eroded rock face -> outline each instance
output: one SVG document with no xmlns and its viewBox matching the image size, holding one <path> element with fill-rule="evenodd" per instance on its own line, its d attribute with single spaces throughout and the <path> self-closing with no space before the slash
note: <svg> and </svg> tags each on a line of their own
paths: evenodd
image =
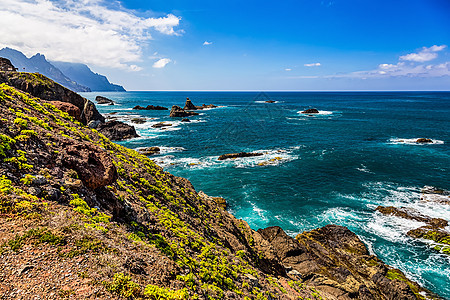
<svg viewBox="0 0 450 300">
<path fill-rule="evenodd" d="M 262 153 L 257 153 L 239 152 L 241 153 L 236 153 L 226 154 L 220 155 L 218 159 L 219 160 L 231 159 L 235 158 L 252 157 L 265 155 Z"/>
<path fill-rule="evenodd" d="M 114 121 L 109 121 L 98 125 L 97 130 L 111 140 L 123 140 L 132 138 L 139 137 L 134 127 L 129 125 L 122 122 L 117 121 L 113 120 Z"/>
<path fill-rule="evenodd" d="M 190 111 L 186 111 L 180 107 L 178 106 L 172 106 L 171 112 L 170 113 L 170 117 L 187 117 L 196 115 L 200 115 L 198 113 Z"/>
<path fill-rule="evenodd" d="M 87 143 L 80 143 L 76 144 L 67 145 L 61 153 L 60 160 L 63 165 L 76 171 L 80 179 L 87 188 L 95 189 L 109 185 L 113 183 L 117 180 L 118 176 L 116 168 L 112 161 L 106 152 L 98 147 Z"/>
<path fill-rule="evenodd" d="M 81 117 L 81 112 L 79 108 L 72 104 L 67 102 L 56 101 L 52 101 L 51 104 L 62 111 L 67 113 L 78 121 L 81 122 L 82 122 Z"/>
<path fill-rule="evenodd" d="M 329 299 L 418 299 L 412 290 L 411 285 L 417 292 L 423 290 L 416 284 L 408 280 L 401 271 L 390 268 L 375 256 L 370 255 L 366 247 L 356 235 L 345 227 L 333 225 L 328 225 L 321 228 L 300 234 L 295 239 L 289 236 L 279 227 L 271 227 L 257 231 L 270 245 L 262 250 L 265 255 L 270 256 L 272 251 L 288 270 L 288 274 L 300 277 L 305 283 L 315 286 L 321 293 L 322 297 Z"/>
</svg>

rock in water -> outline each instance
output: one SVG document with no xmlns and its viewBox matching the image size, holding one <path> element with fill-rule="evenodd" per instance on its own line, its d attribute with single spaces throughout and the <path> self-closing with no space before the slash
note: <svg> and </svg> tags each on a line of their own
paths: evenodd
<svg viewBox="0 0 450 300">
<path fill-rule="evenodd" d="M 313 108 L 312 109 L 308 109 L 304 111 L 303 111 L 300 113 L 307 114 L 318 114 L 319 112 L 317 109 Z"/>
<path fill-rule="evenodd" d="M 262 153 L 255 153 L 241 152 L 239 153 L 224 154 L 220 156 L 219 156 L 218 160 L 223 160 L 228 159 L 239 158 L 248 157 L 261 156 L 264 154 Z"/>
<path fill-rule="evenodd" d="M 420 138 L 416 140 L 416 143 L 433 143 L 433 141 L 431 139 L 427 138 Z"/>
<path fill-rule="evenodd" d="M 105 97 L 101 96 L 97 96 L 95 100 L 96 100 L 98 104 L 103 104 L 114 105 L 114 101 Z"/>
<path fill-rule="evenodd" d="M 265 101 L 265 103 L 274 103 L 277 101 L 272 100 L 269 100 Z"/>
<path fill-rule="evenodd" d="M 113 120 L 115 121 L 109 121 L 105 123 L 98 125 L 97 130 L 111 140 L 123 140 L 138 137 L 140 136 L 136 133 L 134 126 L 131 126 L 122 122 L 117 121 Z"/>
<path fill-rule="evenodd" d="M 190 120 L 186 118 L 184 119 L 182 119 L 181 122 L 190 122 Z"/>
<path fill-rule="evenodd" d="M 191 101 L 188 97 L 187 99 L 184 107 L 184 110 L 196 110 L 197 108 Z"/>
<path fill-rule="evenodd" d="M 156 124 L 155 124 L 150 127 L 155 128 L 162 128 L 172 126 L 172 124 L 164 123 L 165 122 L 161 122 Z"/>
<path fill-rule="evenodd" d="M 136 106 L 132 108 L 135 110 L 168 110 L 168 108 L 160 106 L 158 106 L 148 105 L 147 107 L 143 107 L 139 105 Z"/>
<path fill-rule="evenodd" d="M 190 111 L 186 111 L 180 107 L 178 106 L 173 106 L 170 113 L 170 117 L 186 117 L 190 116 L 199 115 L 198 113 Z"/>
<path fill-rule="evenodd" d="M 160 148 L 158 147 L 148 147 L 146 148 L 140 149 L 137 151 L 141 154 L 146 155 L 151 155 L 158 154 L 160 152 Z"/>
</svg>

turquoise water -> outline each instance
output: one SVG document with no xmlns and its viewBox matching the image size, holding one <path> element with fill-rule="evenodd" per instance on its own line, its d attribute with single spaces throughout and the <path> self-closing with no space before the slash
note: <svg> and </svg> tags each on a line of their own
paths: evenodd
<svg viewBox="0 0 450 300">
<path fill-rule="evenodd" d="M 377 205 L 390 205 L 414 208 L 429 216 L 440 217 L 450 221 L 450 205 L 420 201 L 422 187 L 433 186 L 450 190 L 450 93 L 417 92 L 373 93 L 304 93 L 178 92 L 129 92 L 101 94 L 116 101 L 116 106 L 98 106 L 102 113 L 118 112 L 115 116 L 131 124 L 130 119 L 138 116 L 147 118 L 147 123 L 135 126 L 142 137 L 120 143 L 131 148 L 161 146 L 162 154 L 152 158 L 172 174 L 188 178 L 196 188 L 212 196 L 221 196 L 227 199 L 230 211 L 237 217 L 245 220 L 255 229 L 278 225 L 294 236 L 298 233 L 331 223 L 347 226 L 359 235 L 371 251 L 387 263 L 402 270 L 411 278 L 444 297 L 450 299 L 450 258 L 429 249 L 430 245 L 407 237 L 406 231 L 424 225 L 418 222 L 383 216 L 374 211 Z M 168 111 L 132 111 L 133 106 L 150 104 L 170 107 L 174 105 L 183 106 L 187 96 L 197 105 L 213 103 L 224 107 L 203 111 L 200 116 L 191 117 L 192 122 L 184 123 L 170 118 Z M 263 151 L 265 156 L 218 162 L 217 157 L 222 154 L 242 151 Z M 418 145 L 409 141 L 420 137 L 433 138 L 434 144 Z M 297 113 L 311 107 L 319 109 L 321 113 L 315 117 Z M 163 121 L 173 124 L 167 130 L 153 129 L 151 125 Z M 94 99 L 97 94 L 85 93 L 86 98 Z M 263 102 L 268 99 L 276 100 L 272 105 Z"/>
</svg>

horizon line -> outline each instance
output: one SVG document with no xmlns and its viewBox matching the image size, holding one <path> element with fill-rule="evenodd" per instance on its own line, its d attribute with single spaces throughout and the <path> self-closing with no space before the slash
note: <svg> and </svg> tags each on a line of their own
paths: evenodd
<svg viewBox="0 0 450 300">
<path fill-rule="evenodd" d="M 127 90 L 124 92 L 450 92 L 450 90 Z M 83 93 L 106 92 L 117 92 L 115 91 L 94 91 L 90 92 L 85 92 Z"/>
</svg>

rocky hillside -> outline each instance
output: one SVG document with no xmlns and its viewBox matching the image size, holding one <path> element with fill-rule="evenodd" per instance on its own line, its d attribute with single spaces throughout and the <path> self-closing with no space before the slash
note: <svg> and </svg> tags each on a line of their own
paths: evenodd
<svg viewBox="0 0 450 300">
<path fill-rule="evenodd" d="M 0 72 L 4 83 L 0 84 L 0 289 L 1 299 L 278 299 L 438 299 L 406 277 L 402 272 L 391 268 L 369 253 L 357 236 L 344 227 L 331 225 L 301 234 L 295 239 L 287 235 L 281 228 L 273 227 L 256 231 L 224 210 L 222 200 L 198 193 L 188 180 L 171 175 L 145 156 L 116 144 L 94 129 L 88 128 L 89 117 L 77 120 L 69 114 L 68 106 L 54 106 L 65 95 L 49 79 L 12 72 Z M 45 80 L 45 89 L 36 84 L 35 80 Z"/>
</svg>

